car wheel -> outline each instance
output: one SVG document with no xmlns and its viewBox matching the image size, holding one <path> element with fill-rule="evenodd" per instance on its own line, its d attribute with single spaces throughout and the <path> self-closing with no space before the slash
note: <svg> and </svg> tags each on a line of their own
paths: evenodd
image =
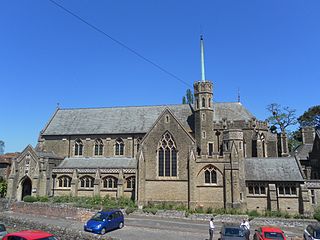
<svg viewBox="0 0 320 240">
<path fill-rule="evenodd" d="M 104 235 L 106 233 L 106 229 L 104 228 L 103 227 L 100 233 L 102 234 L 100 235 Z"/>
<path fill-rule="evenodd" d="M 118 227 L 119 229 L 123 228 L 124 224 L 123 222 L 120 222 Z"/>
</svg>

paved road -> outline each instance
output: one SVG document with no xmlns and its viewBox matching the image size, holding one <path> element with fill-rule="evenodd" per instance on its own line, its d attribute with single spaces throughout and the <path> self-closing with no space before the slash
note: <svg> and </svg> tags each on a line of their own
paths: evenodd
<svg viewBox="0 0 320 240">
<path fill-rule="evenodd" d="M 162 240 L 166 239 L 171 240 L 204 240 L 208 238 L 208 221 L 194 221 L 185 219 L 166 219 L 154 217 L 128 216 L 125 220 L 125 226 L 123 229 L 117 230 L 107 233 L 111 237 L 123 240 Z M 83 230 L 83 223 L 75 221 L 56 218 L 41 217 L 37 216 L 9 212 L 5 215 L 11 215 L 18 218 L 30 220 L 37 222 L 38 221 L 44 222 L 48 224 L 64 227 L 67 226 L 79 230 Z M 289 238 L 296 236 L 302 236 L 303 229 L 295 228 L 283 229 Z M 215 229 L 214 239 L 217 240 L 219 237 L 219 233 L 222 223 L 215 223 L 216 228 Z M 251 239 L 253 235 L 254 229 L 251 232 Z M 251 226 L 252 230 L 257 226 Z"/>
</svg>

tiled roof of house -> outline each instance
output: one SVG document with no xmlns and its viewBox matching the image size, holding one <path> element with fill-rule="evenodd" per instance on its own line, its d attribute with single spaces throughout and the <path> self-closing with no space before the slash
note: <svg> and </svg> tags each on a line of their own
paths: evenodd
<svg viewBox="0 0 320 240">
<path fill-rule="evenodd" d="M 299 160 L 308 160 L 309 156 L 309 154 L 312 150 L 313 144 L 302 144 L 296 148 L 293 153 L 295 157 Z"/>
<path fill-rule="evenodd" d="M 137 165 L 137 160 L 133 158 L 121 157 L 72 157 L 68 158 L 65 158 L 57 168 L 60 169 L 79 169 L 83 168 L 90 169 L 95 169 L 118 168 L 135 169 Z"/>
<path fill-rule="evenodd" d="M 246 181 L 290 181 L 295 182 L 299 181 L 300 182 L 304 180 L 301 173 L 296 159 L 292 157 L 287 158 L 283 157 L 281 158 L 249 158 L 245 159 L 245 177 Z"/>
<path fill-rule="evenodd" d="M 172 112 L 188 131 L 192 131 L 194 123 L 193 109 L 191 105 L 185 104 L 181 104 L 179 105 L 171 105 L 131 107 L 94 108 L 68 109 L 58 109 L 57 111 L 44 130 L 42 135 L 66 135 L 89 134 L 112 134 L 135 133 L 146 133 L 152 126 L 163 111 L 168 107 Z M 226 118 L 230 120 L 249 120 L 254 116 L 239 103 L 214 103 L 214 121 L 218 121 Z"/>
</svg>

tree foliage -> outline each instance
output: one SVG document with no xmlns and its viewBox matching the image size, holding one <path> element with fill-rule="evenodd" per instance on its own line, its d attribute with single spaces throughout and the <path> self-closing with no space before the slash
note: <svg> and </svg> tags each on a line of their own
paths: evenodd
<svg viewBox="0 0 320 240">
<path fill-rule="evenodd" d="M 281 133 L 285 133 L 288 126 L 294 125 L 298 122 L 297 121 L 295 114 L 296 110 L 295 109 L 291 109 L 288 107 L 283 107 L 279 104 L 275 103 L 273 103 L 267 106 L 267 110 L 273 115 L 269 117 L 268 116 L 267 120 L 270 124 L 276 127 L 280 130 Z"/>
<path fill-rule="evenodd" d="M 316 105 L 316 106 L 311 107 L 306 111 L 305 111 L 303 115 L 301 115 L 298 119 L 298 121 L 301 127 L 309 126 L 313 126 L 317 128 L 320 128 L 320 105 Z"/>
<path fill-rule="evenodd" d="M 4 141 L 0 140 L 0 155 L 3 154 L 4 154 L 5 145 Z"/>
<path fill-rule="evenodd" d="M 182 101 L 183 104 L 193 104 L 194 100 L 193 94 L 191 90 L 192 89 L 188 89 L 186 90 L 186 94 L 187 95 L 183 96 Z"/>
<path fill-rule="evenodd" d="M 7 182 L 2 178 L 0 178 L 0 197 L 5 197 L 7 192 Z"/>
</svg>

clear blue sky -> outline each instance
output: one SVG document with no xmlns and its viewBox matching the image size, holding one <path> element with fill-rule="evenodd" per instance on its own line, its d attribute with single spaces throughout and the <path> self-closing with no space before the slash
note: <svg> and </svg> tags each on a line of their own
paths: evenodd
<svg viewBox="0 0 320 240">
<path fill-rule="evenodd" d="M 113 37 L 179 77 L 192 86 L 193 82 L 200 79 L 199 36 L 202 28 L 205 39 L 206 77 L 214 82 L 214 101 L 221 102 L 237 101 L 237 88 L 240 87 L 241 101 L 258 119 L 264 120 L 268 115 L 265 106 L 274 102 L 296 109 L 298 116 L 310 107 L 319 104 L 320 66 L 320 0 L 299 1 L 295 0 L 242 1 L 236 0 L 202 0 L 182 1 L 162 0 L 126 1 L 56 0 L 56 1 Z M 179 104 L 188 87 L 182 83 L 140 59 L 129 51 L 110 40 L 60 9 L 47 0 L 32 0 L 28 1 L 4 0 L 0 2 L 0 70 L 1 92 L 0 139 L 4 140 L 6 145 L 5 152 L 21 151 L 28 144 L 35 146 L 39 133 L 54 112 L 58 101 L 62 108 L 128 106 L 172 104 Z"/>
</svg>

